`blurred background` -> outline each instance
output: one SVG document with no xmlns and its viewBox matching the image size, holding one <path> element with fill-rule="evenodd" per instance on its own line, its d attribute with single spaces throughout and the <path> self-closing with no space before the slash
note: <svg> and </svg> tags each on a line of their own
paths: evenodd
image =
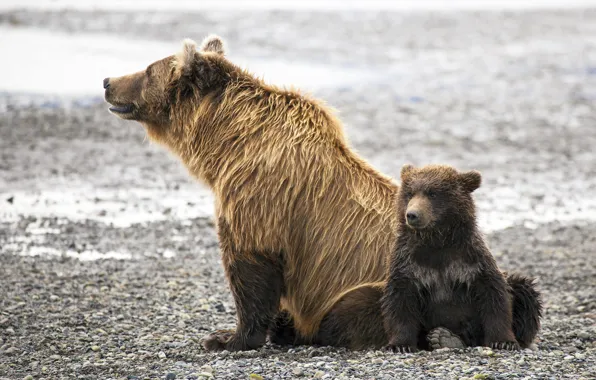
<svg viewBox="0 0 596 380">
<path fill-rule="evenodd" d="M 596 219 L 593 110 L 596 79 L 595 1 L 380 1 L 119 1 L 8 1 L 0 3 L 0 91 L 1 129 L 0 198 L 13 200 L 2 204 L 2 218 L 15 220 L 24 215 L 55 216 L 99 220 L 123 226 L 162 218 L 203 216 L 212 214 L 211 198 L 166 151 L 148 144 L 139 125 L 118 121 L 108 113 L 102 99 L 102 78 L 136 72 L 156 60 L 178 51 L 182 38 L 200 40 L 212 32 L 227 40 L 230 59 L 274 84 L 294 86 L 322 98 L 339 111 L 353 145 L 379 169 L 397 178 L 401 164 L 449 163 L 463 169 L 475 168 L 483 171 L 485 184 L 478 193 L 482 226 L 487 232 L 521 223 L 529 226 L 556 220 Z"/>
<path fill-rule="evenodd" d="M 596 335 L 596 262 L 596 1 L 560 0 L 247 1 L 83 0 L 0 0 L 0 378 L 93 379 L 177 378 L 245 378 L 251 373 L 267 378 L 334 377 L 346 372 L 353 378 L 572 378 L 593 378 Z M 206 332 L 235 326 L 235 308 L 222 272 L 213 220 L 213 199 L 209 191 L 191 178 L 177 159 L 161 147 L 149 143 L 140 124 L 122 121 L 109 113 L 103 98 L 102 79 L 144 69 L 149 63 L 177 52 L 184 37 L 199 41 L 212 32 L 226 39 L 229 59 L 275 85 L 296 87 L 321 99 L 337 109 L 353 147 L 381 171 L 398 179 L 402 164 L 444 163 L 482 171 L 483 185 L 476 193 L 480 225 L 501 268 L 538 277 L 545 299 L 546 312 L 537 351 L 499 355 L 496 361 L 483 352 L 438 353 L 401 361 L 386 353 L 357 353 L 312 347 L 280 350 L 269 347 L 247 356 L 204 353 L 198 341 Z"/>
</svg>

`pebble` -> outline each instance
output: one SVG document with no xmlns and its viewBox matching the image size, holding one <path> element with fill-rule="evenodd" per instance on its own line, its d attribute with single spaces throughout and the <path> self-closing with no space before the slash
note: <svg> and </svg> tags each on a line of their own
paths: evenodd
<svg viewBox="0 0 596 380">
<path fill-rule="evenodd" d="M 565 360 L 570 360 L 574 359 L 574 356 L 568 355 L 563 358 Z"/>
<path fill-rule="evenodd" d="M 61 360 L 61 356 L 56 354 L 55 355 L 51 355 L 49 358 L 49 359 L 57 361 L 55 360 Z"/>
<path fill-rule="evenodd" d="M 166 357 L 166 356 L 165 352 L 161 351 L 158 353 L 158 357 L 162 359 L 165 359 Z"/>
<path fill-rule="evenodd" d="M 50 301 L 57 301 L 61 298 L 55 295 L 50 295 Z"/>
<path fill-rule="evenodd" d="M 93 345 L 92 347 L 91 345 L 91 350 L 96 352 L 99 351 L 100 351 L 100 347 L 97 345 Z"/>
<path fill-rule="evenodd" d="M 34 379 L 32 375 L 28 375 L 24 377 L 24 380 L 34 380 Z"/>
<path fill-rule="evenodd" d="M 4 352 L 5 355 L 12 355 L 17 353 L 18 351 L 18 349 L 14 347 L 10 346 L 12 347 L 7 348 Z"/>
<path fill-rule="evenodd" d="M 173 373 L 171 372 L 166 375 L 165 380 L 175 380 L 176 378 L 176 373 Z"/>
<path fill-rule="evenodd" d="M 292 370 L 292 374 L 296 376 L 302 376 L 304 373 L 303 369 L 298 367 Z"/>
</svg>

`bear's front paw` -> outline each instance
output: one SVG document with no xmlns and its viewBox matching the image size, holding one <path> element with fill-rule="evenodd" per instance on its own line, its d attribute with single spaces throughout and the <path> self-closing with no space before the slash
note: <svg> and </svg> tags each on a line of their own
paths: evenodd
<svg viewBox="0 0 596 380">
<path fill-rule="evenodd" d="M 497 349 L 508 350 L 512 351 L 519 350 L 520 348 L 519 344 L 515 341 L 502 341 L 500 342 L 491 342 L 489 345 L 490 348 Z"/>
<path fill-rule="evenodd" d="M 385 349 L 396 353 L 413 353 L 418 351 L 418 349 L 416 346 L 408 345 L 400 345 L 390 344 L 385 347 Z"/>
<path fill-rule="evenodd" d="M 206 350 L 211 351 L 221 351 L 227 349 L 228 342 L 231 340 L 235 333 L 235 330 L 219 330 L 210 334 L 203 338 L 201 343 Z"/>
</svg>

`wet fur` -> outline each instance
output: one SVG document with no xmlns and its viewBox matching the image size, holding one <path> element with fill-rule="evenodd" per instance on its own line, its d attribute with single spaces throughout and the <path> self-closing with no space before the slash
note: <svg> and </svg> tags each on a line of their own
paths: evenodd
<svg viewBox="0 0 596 380">
<path fill-rule="evenodd" d="M 330 313 L 347 321 L 341 314 L 369 304 L 367 285 L 384 281 L 387 271 L 387 261 L 397 238 L 395 199 L 398 187 L 392 180 L 375 170 L 351 149 L 344 135 L 341 123 L 327 105 L 297 92 L 270 86 L 233 64 L 224 57 L 223 43 L 210 38 L 202 44 L 203 50 L 195 52 L 193 43 L 186 41 L 181 53 L 150 65 L 151 70 L 116 79 L 106 93 L 107 101 L 132 102 L 138 105 L 135 118 L 145 126 L 151 139 L 164 145 L 180 158 L 191 174 L 209 186 L 215 195 L 222 260 L 236 304 L 238 321 L 237 331 L 216 333 L 205 341 L 206 349 L 254 349 L 262 344 L 267 330 L 281 340 L 311 342 L 337 335 L 337 323 L 324 318 Z M 290 316 L 293 332 L 275 317 L 279 310 Z M 120 83 L 137 88 L 139 81 L 145 81 L 139 96 L 135 97 L 129 88 L 118 89 Z M 335 333 L 318 334 L 322 321 Z M 375 332 L 383 334 L 382 326 L 378 325 Z M 347 340 L 326 338 L 330 342 Z"/>
<path fill-rule="evenodd" d="M 538 333 L 541 310 L 540 300 L 532 280 L 520 275 L 513 275 L 508 278 L 499 270 L 476 224 L 474 203 L 471 194 L 480 184 L 480 175 L 474 172 L 459 173 L 447 166 L 432 166 L 416 169 L 406 165 L 402 171 L 402 186 L 400 190 L 398 204 L 399 225 L 396 249 L 391 259 L 390 272 L 382 302 L 384 322 L 388 335 L 390 348 L 401 351 L 414 351 L 420 348 L 428 348 L 424 339 L 431 330 L 437 327 L 445 327 L 457 335 L 469 346 L 479 345 L 513 349 L 519 346 L 528 347 Z M 408 226 L 406 214 L 413 211 L 420 214 L 427 226 L 417 229 Z"/>
</svg>

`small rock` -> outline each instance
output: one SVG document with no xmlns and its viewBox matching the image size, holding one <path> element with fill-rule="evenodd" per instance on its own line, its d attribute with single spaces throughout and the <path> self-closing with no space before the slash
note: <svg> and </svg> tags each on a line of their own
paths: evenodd
<svg viewBox="0 0 596 380">
<path fill-rule="evenodd" d="M 515 363 L 519 364 L 518 365 L 524 364 L 525 362 L 524 358 L 523 357 Z"/>
<path fill-rule="evenodd" d="M 260 375 L 252 373 L 249 375 L 249 379 L 254 380 L 263 380 L 264 378 Z"/>
<path fill-rule="evenodd" d="M 563 358 L 565 360 L 570 360 L 574 359 L 574 356 L 568 355 Z"/>
<path fill-rule="evenodd" d="M 165 380 L 172 380 L 176 379 L 176 374 L 171 372 L 166 375 Z"/>
<path fill-rule="evenodd" d="M 61 356 L 56 354 L 55 355 L 51 355 L 49 358 L 49 359 L 57 361 L 55 360 L 61 360 Z"/>
<path fill-rule="evenodd" d="M 486 356 L 491 357 L 495 355 L 493 351 L 489 349 L 488 350 L 484 350 L 482 353 L 483 356 Z"/>
<path fill-rule="evenodd" d="M 50 295 L 50 301 L 58 301 L 60 298 L 56 295 L 52 295 L 54 294 Z"/>
<path fill-rule="evenodd" d="M 32 375 L 28 375 L 23 379 L 26 380 L 32 380 L 34 379 Z"/>
<path fill-rule="evenodd" d="M 211 373 L 203 372 L 202 372 L 195 376 L 196 377 L 209 378 L 213 378 L 213 376 Z"/>
<path fill-rule="evenodd" d="M 379 358 L 376 358 L 372 360 L 372 363 L 375 364 L 379 364 L 383 363 L 383 359 Z"/>
<path fill-rule="evenodd" d="M 474 375 L 473 379 L 486 380 L 490 379 L 489 375 L 481 373 L 479 373 Z"/>
<path fill-rule="evenodd" d="M 312 358 L 313 357 L 321 356 L 323 354 L 322 350 L 318 349 L 314 349 L 310 352 L 309 352 L 308 356 Z"/>
<path fill-rule="evenodd" d="M 158 354 L 158 356 L 160 359 L 164 359 L 166 358 L 166 354 L 162 351 L 161 350 Z"/>
<path fill-rule="evenodd" d="M 304 371 L 300 368 L 294 368 L 292 372 L 294 376 L 302 376 L 304 373 Z"/>
<path fill-rule="evenodd" d="M 586 357 L 586 355 L 582 353 L 575 353 L 574 355 L 576 359 L 585 359 Z"/>
<path fill-rule="evenodd" d="M 13 347 L 10 347 L 8 348 L 4 351 L 5 356 L 6 355 L 12 355 L 17 353 L 18 352 L 17 348 Z"/>
<path fill-rule="evenodd" d="M 5 329 L 5 331 L 6 333 L 11 335 L 15 334 L 15 332 L 13 328 L 11 327 L 9 327 Z"/>
<path fill-rule="evenodd" d="M 38 367 L 39 363 L 38 361 L 32 361 L 30 364 L 31 369 L 35 369 L 34 370 Z"/>
<path fill-rule="evenodd" d="M 316 371 L 313 377 L 316 378 L 323 378 L 323 377 L 325 374 L 325 372 L 321 371 Z"/>
<path fill-rule="evenodd" d="M 100 351 L 100 347 L 96 345 L 92 345 L 94 346 L 91 346 L 91 350 L 95 352 Z"/>
<path fill-rule="evenodd" d="M 201 372 L 209 373 L 212 374 L 214 373 L 214 369 L 210 366 L 208 365 L 206 365 L 201 367 Z"/>
<path fill-rule="evenodd" d="M 9 325 L 10 322 L 8 318 L 4 318 L 0 320 L 0 327 L 4 327 Z"/>
</svg>

